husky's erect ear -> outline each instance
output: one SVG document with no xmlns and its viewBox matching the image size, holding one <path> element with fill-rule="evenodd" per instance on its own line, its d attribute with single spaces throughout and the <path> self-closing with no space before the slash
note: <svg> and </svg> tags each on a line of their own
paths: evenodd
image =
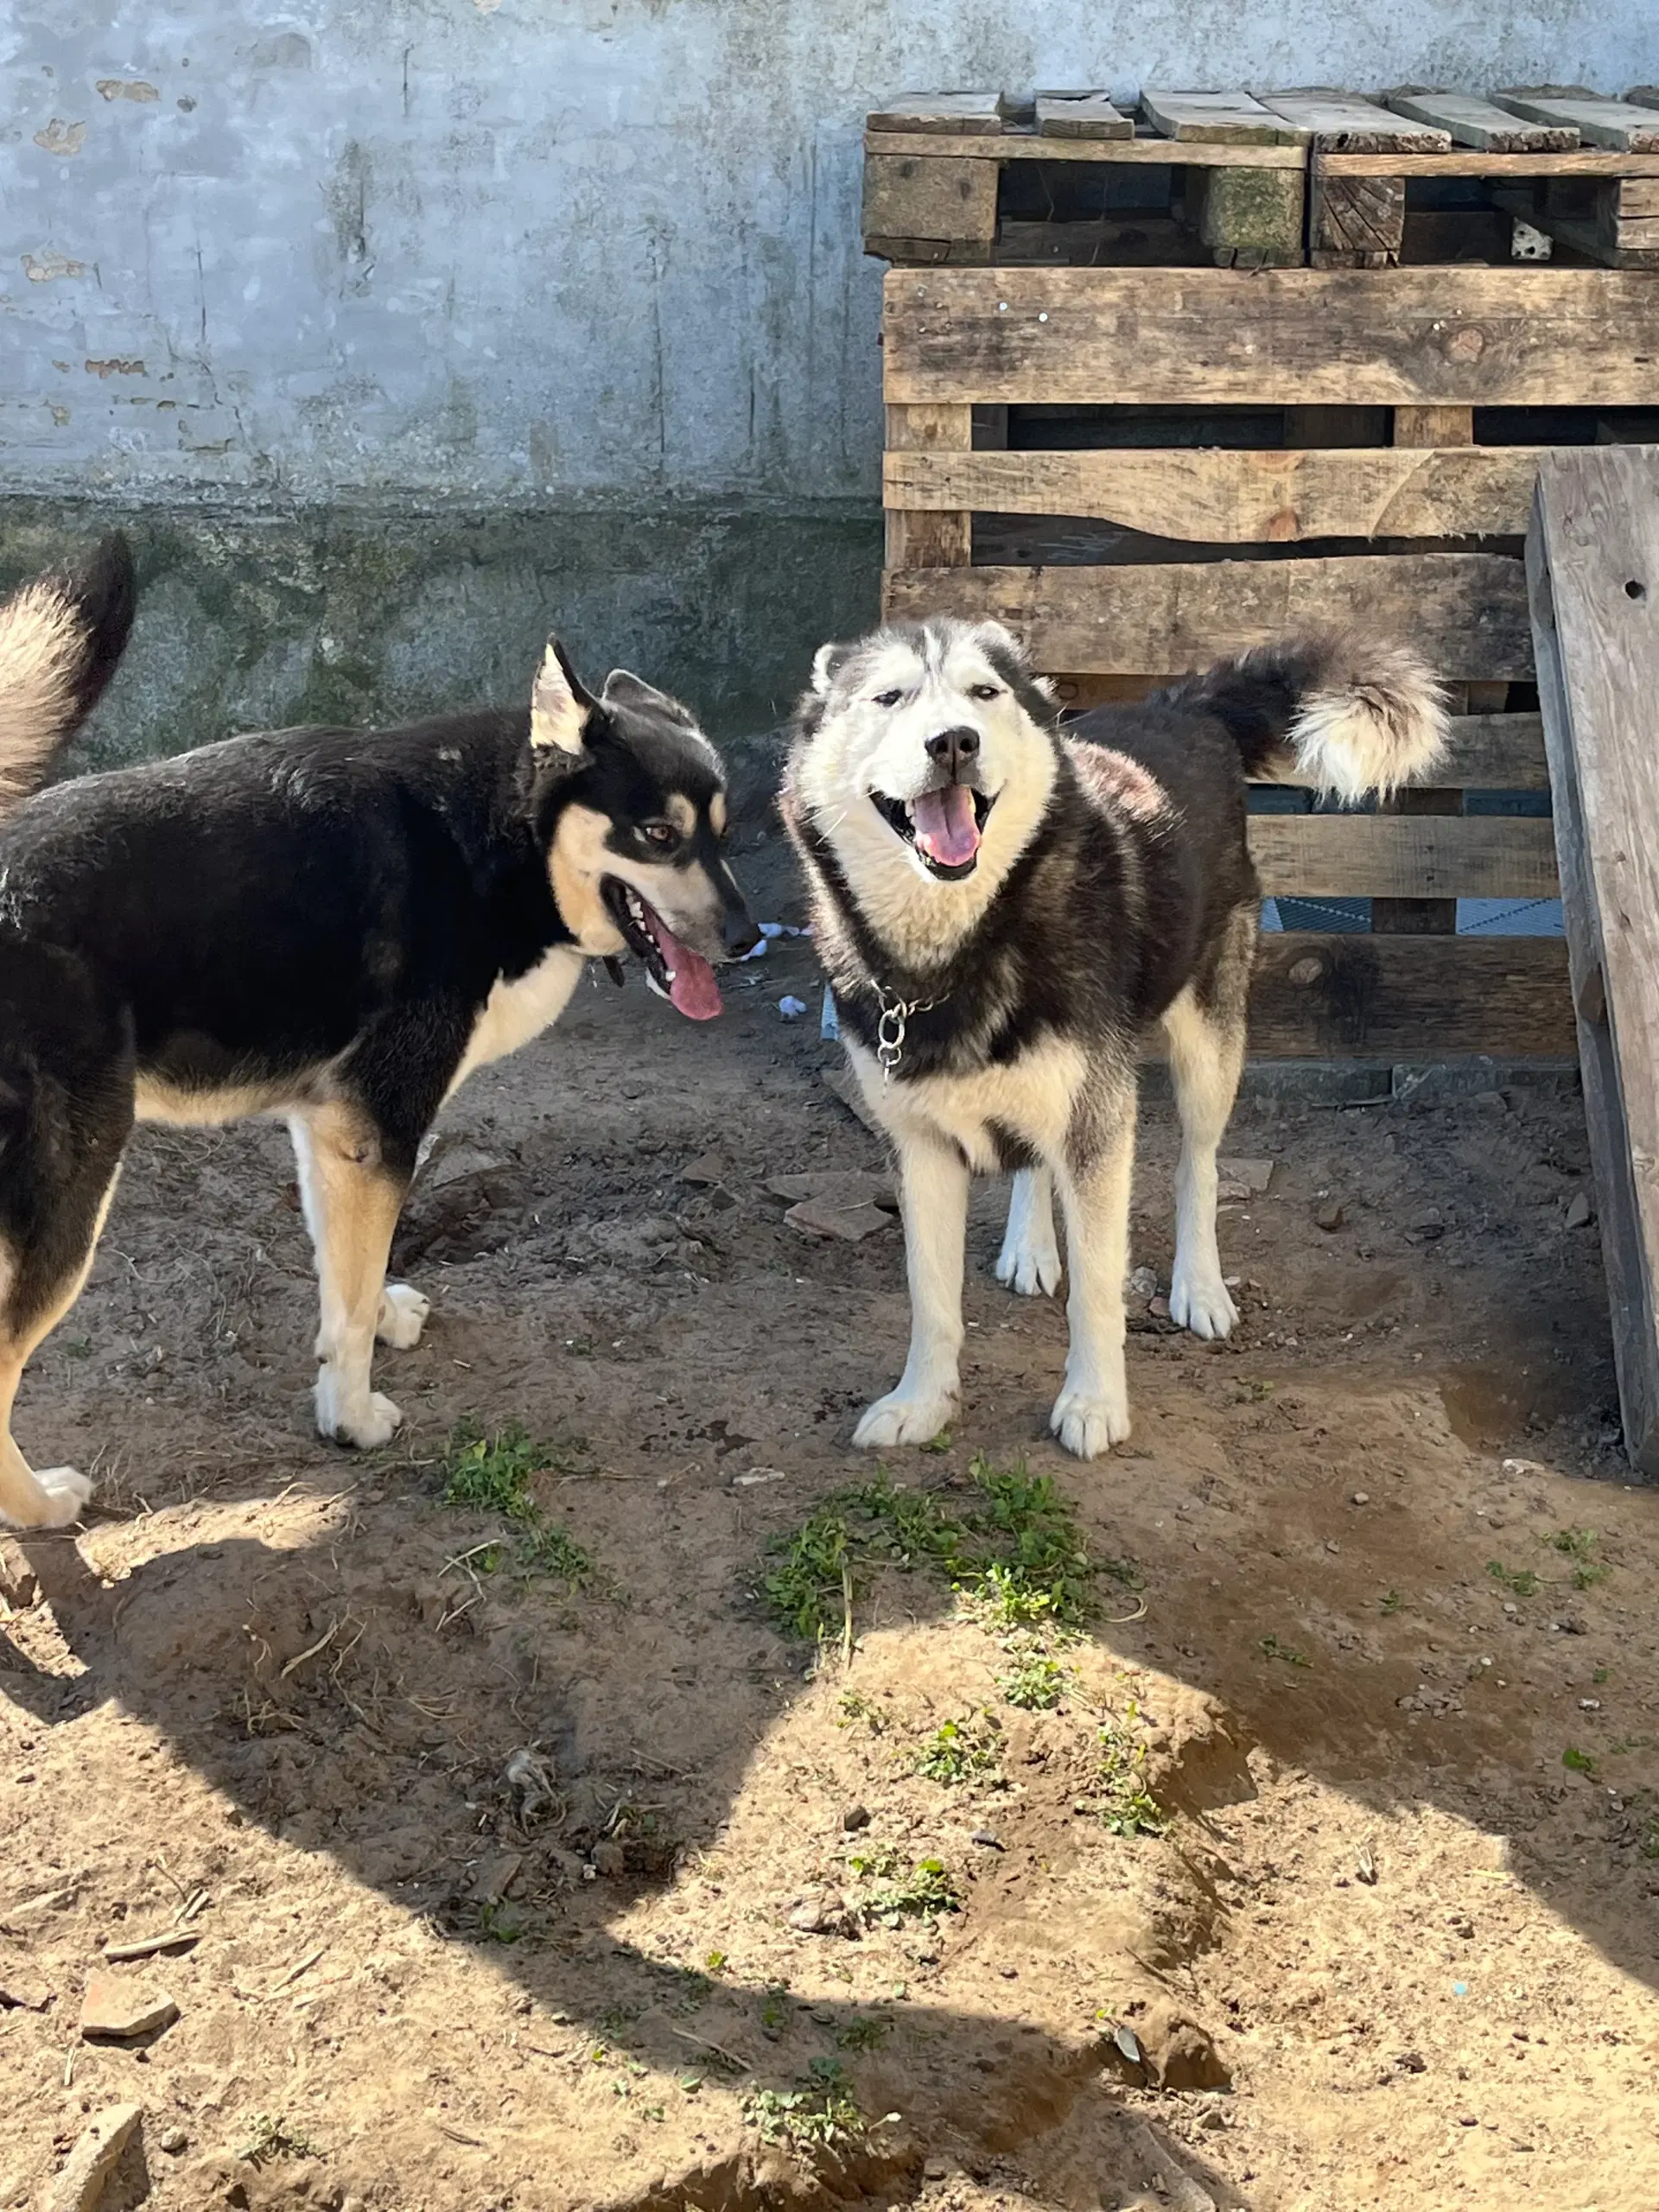
<svg viewBox="0 0 1659 2212">
<path fill-rule="evenodd" d="M 543 766 L 563 761 L 571 766 L 587 758 L 583 735 L 595 703 L 581 683 L 557 639 L 550 639 L 532 687 L 531 706 L 531 743 L 534 758 Z"/>
<path fill-rule="evenodd" d="M 613 669 L 606 678 L 601 696 L 604 704 L 645 708 L 670 717 L 693 729 L 699 728 L 695 714 L 683 703 L 626 669 Z"/>
<path fill-rule="evenodd" d="M 1010 631 L 998 620 L 988 620 L 975 623 L 970 633 L 972 640 L 988 654 L 1000 656 L 1023 671 L 1029 668 L 1025 649 Z"/>
<path fill-rule="evenodd" d="M 852 649 L 848 644 L 832 642 L 823 645 L 815 655 L 812 665 L 811 684 L 814 693 L 820 697 L 827 697 L 839 669 L 843 665 Z"/>
</svg>

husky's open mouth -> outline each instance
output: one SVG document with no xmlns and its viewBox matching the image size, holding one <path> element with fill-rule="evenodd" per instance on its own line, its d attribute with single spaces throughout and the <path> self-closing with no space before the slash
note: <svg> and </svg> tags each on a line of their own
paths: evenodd
<svg viewBox="0 0 1659 2212">
<path fill-rule="evenodd" d="M 944 880 L 961 880 L 974 872 L 985 824 L 995 800 L 983 792 L 961 784 L 951 784 L 923 793 L 907 803 L 873 791 L 868 794 L 873 804 L 898 836 L 911 844 L 930 873 Z"/>
<path fill-rule="evenodd" d="M 613 875 L 603 877 L 601 890 L 607 906 L 627 944 L 644 964 L 648 985 L 690 1019 L 702 1020 L 716 1017 L 722 1011 L 718 982 L 710 963 L 682 943 L 671 931 L 655 908 L 632 886 Z"/>
</svg>

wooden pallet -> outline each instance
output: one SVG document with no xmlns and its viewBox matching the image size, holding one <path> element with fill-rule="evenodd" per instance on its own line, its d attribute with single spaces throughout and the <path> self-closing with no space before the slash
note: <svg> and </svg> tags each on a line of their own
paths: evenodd
<svg viewBox="0 0 1659 2212">
<path fill-rule="evenodd" d="M 994 93 L 901 101 L 871 115 L 866 132 L 865 250 L 899 264 L 1143 264 L 1183 260 L 1243 266 L 1388 267 L 1401 262 L 1547 258 L 1559 245 L 1569 263 L 1637 268 L 1659 265 L 1659 93 L 1645 89 L 1620 102 L 1580 92 L 1396 92 L 1377 101 L 1333 91 L 1188 92 L 1148 88 L 1134 118 L 1099 94 L 1042 94 L 1026 109 Z M 1008 179 L 1034 163 L 1052 180 L 1065 163 L 1163 176 L 1163 201 L 1041 220 Z M 1410 205 L 1449 189 L 1464 197 L 1437 209 Z"/>
<path fill-rule="evenodd" d="M 1659 835 L 1659 761 L 1651 741 L 1651 706 L 1659 671 L 1659 448 L 1548 454 L 1542 465 L 1527 552 L 1544 724 L 1554 787 L 1571 976 L 1626 1449 L 1641 1473 L 1659 1476 L 1659 881 L 1653 860 Z"/>
</svg>

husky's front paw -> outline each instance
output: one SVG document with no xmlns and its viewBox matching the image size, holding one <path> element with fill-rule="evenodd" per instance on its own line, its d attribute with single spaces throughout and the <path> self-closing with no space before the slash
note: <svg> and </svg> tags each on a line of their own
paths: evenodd
<svg viewBox="0 0 1659 2212">
<path fill-rule="evenodd" d="M 1170 1315 L 1176 1323 L 1204 1339 L 1225 1338 L 1231 1332 L 1238 1319 L 1237 1309 L 1220 1275 L 1185 1277 L 1178 1270 L 1173 1282 L 1170 1296 Z"/>
<path fill-rule="evenodd" d="M 26 1529 L 53 1529 L 68 1527 L 79 1520 L 95 1488 L 92 1479 L 70 1466 L 34 1471 L 33 1479 L 41 1495 L 21 1508 L 27 1517 L 16 1517 L 0 1510 L 0 1529 L 13 1527 Z"/>
<path fill-rule="evenodd" d="M 367 1391 L 348 1395 L 340 1390 L 331 1372 L 326 1367 L 319 1376 L 315 1394 L 316 1423 L 319 1433 L 325 1440 L 361 1449 L 371 1449 L 387 1443 L 402 1425 L 402 1412 L 387 1396 Z"/>
<path fill-rule="evenodd" d="M 408 1284 L 391 1283 L 385 1286 L 381 1299 L 376 1333 L 378 1341 L 394 1349 L 405 1350 L 417 1345 L 430 1310 L 430 1300 Z"/>
<path fill-rule="evenodd" d="M 1131 1427 L 1126 1396 L 1106 1396 L 1068 1389 L 1062 1391 L 1052 1409 L 1049 1427 L 1065 1449 L 1083 1459 L 1090 1459 L 1129 1437 Z"/>
<path fill-rule="evenodd" d="M 853 1443 L 856 1448 L 880 1449 L 899 1445 L 921 1446 L 929 1442 L 943 1430 L 950 1417 L 954 1400 L 946 1394 L 914 1399 L 896 1389 L 868 1407 L 854 1430 Z"/>
<path fill-rule="evenodd" d="M 1045 1240 L 1007 1236 L 995 1265 L 995 1277 L 1017 1294 L 1053 1296 L 1062 1280 L 1062 1261 L 1057 1242 L 1052 1234 Z"/>
</svg>

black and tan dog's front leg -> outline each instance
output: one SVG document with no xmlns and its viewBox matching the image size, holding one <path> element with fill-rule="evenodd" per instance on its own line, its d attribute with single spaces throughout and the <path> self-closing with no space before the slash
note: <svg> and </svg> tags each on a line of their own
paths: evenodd
<svg viewBox="0 0 1659 2212">
<path fill-rule="evenodd" d="M 402 1413 L 391 1400 L 371 1389 L 375 1339 L 400 1349 L 417 1343 L 429 1307 L 427 1300 L 409 1286 L 385 1281 L 391 1243 L 413 1169 L 404 1160 L 404 1146 L 389 1141 L 371 1117 L 353 1104 L 337 1101 L 290 1116 L 303 1210 L 316 1254 L 321 1299 L 315 1409 L 319 1433 L 339 1443 L 369 1448 L 386 1442 L 401 1425 Z"/>
</svg>

